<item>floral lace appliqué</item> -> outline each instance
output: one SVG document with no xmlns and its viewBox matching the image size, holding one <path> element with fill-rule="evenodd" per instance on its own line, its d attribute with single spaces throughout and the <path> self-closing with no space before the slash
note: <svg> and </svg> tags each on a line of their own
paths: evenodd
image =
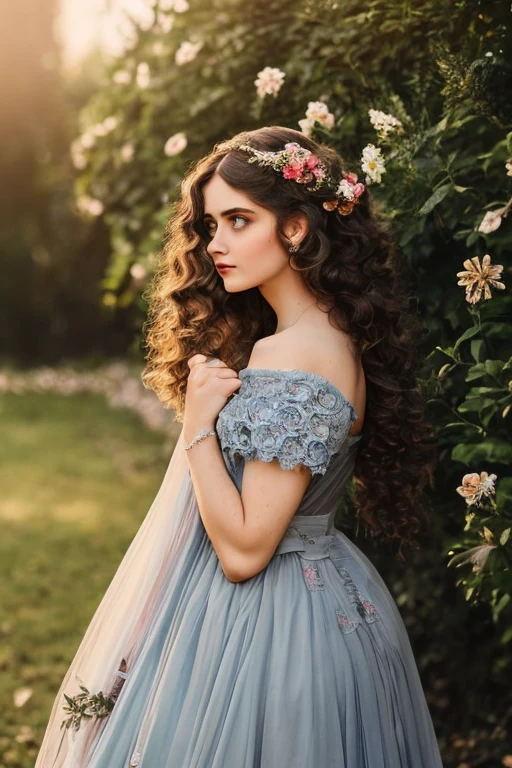
<svg viewBox="0 0 512 768">
<path fill-rule="evenodd" d="M 380 618 L 375 608 L 372 603 L 362 596 L 349 573 L 345 568 L 341 567 L 338 571 L 343 579 L 343 583 L 348 595 L 350 602 L 353 603 L 360 617 L 367 623 L 373 623 Z M 339 617 L 345 615 L 340 612 L 336 611 L 340 625 L 343 628 Z"/>
<path fill-rule="evenodd" d="M 325 590 L 325 585 L 319 570 L 318 566 L 311 562 L 304 562 L 302 567 L 305 581 L 307 586 L 310 591 Z"/>
<path fill-rule="evenodd" d="M 216 429 L 225 458 L 233 468 L 239 459 L 259 459 L 268 463 L 277 458 L 282 469 L 291 469 L 300 464 L 310 467 L 312 474 L 325 474 L 332 456 L 338 452 L 346 440 L 351 424 L 358 418 L 354 408 L 338 389 L 327 380 L 316 374 L 294 370 L 244 369 L 238 373 L 243 384 L 220 412 L 217 420 Z"/>
<path fill-rule="evenodd" d="M 336 614 L 339 626 L 342 632 L 346 634 L 351 632 L 355 630 L 358 624 L 358 622 L 350 619 L 346 614 L 342 612 L 338 609 L 336 609 Z"/>
</svg>

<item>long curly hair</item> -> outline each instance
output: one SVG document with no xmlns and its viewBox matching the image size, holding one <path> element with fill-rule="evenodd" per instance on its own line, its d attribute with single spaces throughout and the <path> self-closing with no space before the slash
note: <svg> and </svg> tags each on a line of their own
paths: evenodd
<svg viewBox="0 0 512 768">
<path fill-rule="evenodd" d="M 300 271 L 310 291 L 328 308 L 329 321 L 349 336 L 360 355 L 365 374 L 367 395 L 364 432 L 359 444 L 354 474 L 354 503 L 359 520 L 369 536 L 398 546 L 397 560 L 404 561 L 404 549 L 417 548 L 415 537 L 427 520 L 428 500 L 423 492 L 432 483 L 435 458 L 433 426 L 425 418 L 426 403 L 417 385 L 418 346 L 424 323 L 410 307 L 399 253 L 367 190 L 349 216 L 327 211 L 320 204 L 334 195 L 324 188 L 313 192 L 282 177 L 272 169 L 248 162 L 247 152 L 236 148 L 242 142 L 258 149 L 276 151 L 294 140 L 320 157 L 332 179 L 341 179 L 343 159 L 332 149 L 292 129 L 272 126 L 242 133 L 215 146 L 212 152 L 194 164 L 182 182 L 181 197 L 166 228 L 161 260 L 145 295 L 149 306 L 144 331 L 147 353 L 143 384 L 154 391 L 165 406 L 174 409 L 177 420 L 182 422 L 188 373 L 187 360 L 196 353 L 217 357 L 236 371 L 246 367 L 255 341 L 276 332 L 277 315 L 256 287 L 235 293 L 226 292 L 206 247 L 210 239 L 204 225 L 203 186 L 216 172 L 224 181 L 276 215 L 278 237 L 286 248 L 288 243 L 281 229 L 291 214 L 301 212 L 309 221 L 309 230 L 297 253 L 290 254 L 290 267 Z"/>
</svg>

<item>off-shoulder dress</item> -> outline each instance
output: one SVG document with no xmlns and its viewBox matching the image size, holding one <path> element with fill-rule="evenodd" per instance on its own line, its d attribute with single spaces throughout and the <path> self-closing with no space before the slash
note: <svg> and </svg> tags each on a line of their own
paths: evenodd
<svg viewBox="0 0 512 768">
<path fill-rule="evenodd" d="M 348 434 L 357 415 L 353 406 L 331 382 L 319 375 L 302 371 L 247 368 L 238 373 L 243 384 L 218 415 L 216 432 L 228 472 L 240 491 L 246 461 L 276 459 L 287 470 L 301 463 L 310 467 L 313 477 L 289 526 L 267 567 L 249 580 L 233 584 L 225 576 L 200 519 L 188 551 L 183 553 L 186 578 L 181 581 L 180 591 L 167 594 L 158 608 L 150 642 L 142 649 L 90 758 L 88 768 L 140 767 L 145 768 L 442 768 L 436 737 L 405 626 L 393 598 L 375 567 L 351 540 L 332 525 L 342 490 L 351 478 L 361 435 Z"/>
</svg>

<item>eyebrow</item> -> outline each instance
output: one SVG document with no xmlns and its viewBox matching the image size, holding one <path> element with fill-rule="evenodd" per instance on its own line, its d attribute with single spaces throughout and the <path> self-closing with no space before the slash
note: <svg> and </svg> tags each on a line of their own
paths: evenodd
<svg viewBox="0 0 512 768">
<path fill-rule="evenodd" d="M 235 207 L 226 210 L 221 213 L 221 217 L 225 217 L 233 214 L 234 213 L 242 212 L 245 213 L 250 213 L 254 214 L 256 212 L 247 208 L 239 207 Z M 205 213 L 203 218 L 214 218 L 210 213 Z"/>
</svg>

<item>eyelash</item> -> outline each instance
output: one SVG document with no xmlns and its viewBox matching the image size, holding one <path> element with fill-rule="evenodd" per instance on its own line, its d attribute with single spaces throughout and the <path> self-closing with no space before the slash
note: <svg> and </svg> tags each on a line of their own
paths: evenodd
<svg viewBox="0 0 512 768">
<path fill-rule="evenodd" d="M 240 227 L 234 227 L 235 230 L 245 229 L 245 224 L 249 223 L 249 220 L 242 216 L 238 215 L 234 215 L 228 218 L 232 222 L 238 219 L 242 220 L 244 222 L 244 226 Z M 213 236 L 210 230 L 210 225 L 214 222 L 208 222 L 205 226 L 207 233 L 210 238 L 214 237 Z"/>
</svg>

